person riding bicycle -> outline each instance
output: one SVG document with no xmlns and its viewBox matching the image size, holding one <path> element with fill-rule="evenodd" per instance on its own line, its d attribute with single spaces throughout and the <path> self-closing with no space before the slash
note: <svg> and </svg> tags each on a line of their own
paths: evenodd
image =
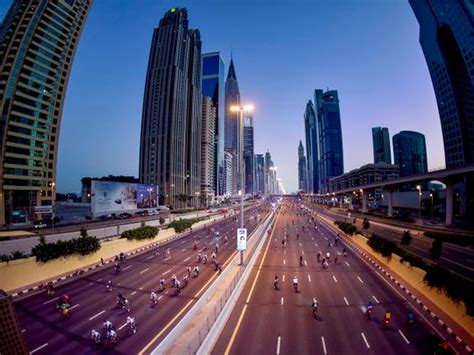
<svg viewBox="0 0 474 355">
<path fill-rule="evenodd" d="M 101 336 L 99 332 L 94 329 L 92 329 L 91 334 L 91 338 L 94 342 L 98 344 L 99 343 L 101 342 Z"/>
<path fill-rule="evenodd" d="M 153 304 L 157 304 L 158 302 L 156 293 L 153 290 L 150 295 L 150 299 Z"/>
<path fill-rule="evenodd" d="M 199 266 L 197 265 L 195 265 L 194 270 L 194 277 L 197 277 L 199 274 Z"/>
<path fill-rule="evenodd" d="M 47 295 L 49 296 L 53 296 L 55 294 L 55 290 L 52 282 L 50 282 L 52 281 L 48 282 L 47 287 Z"/>
<path fill-rule="evenodd" d="M 128 315 L 126 323 L 129 330 L 133 332 L 136 332 L 136 323 L 134 318 Z"/>
<path fill-rule="evenodd" d="M 298 288 L 298 278 L 295 276 L 294 275 L 293 281 L 293 285 L 295 289 L 295 292 Z"/>
<path fill-rule="evenodd" d="M 115 343 L 116 342 L 117 334 L 115 330 L 111 329 L 107 332 L 107 339 L 110 340 L 110 341 Z"/>
<path fill-rule="evenodd" d="M 160 286 L 160 290 L 163 291 L 165 287 L 166 283 L 165 279 L 163 277 L 162 278 L 161 277 L 159 282 Z"/>
<path fill-rule="evenodd" d="M 111 330 L 113 328 L 113 324 L 109 321 L 108 320 L 104 320 L 103 323 L 103 329 L 107 331 Z"/>
<path fill-rule="evenodd" d="M 279 279 L 277 275 L 275 275 L 274 280 L 274 285 L 275 289 L 278 289 L 278 285 Z"/>
<path fill-rule="evenodd" d="M 391 318 L 391 314 L 389 310 L 387 310 L 384 316 L 384 320 L 385 324 L 388 324 Z"/>
<path fill-rule="evenodd" d="M 304 262 L 303 256 L 301 255 L 299 259 L 300 263 L 300 266 L 303 266 Z"/>
<path fill-rule="evenodd" d="M 111 290 L 112 292 L 112 282 L 111 280 L 107 280 L 106 285 L 106 290 L 110 292 Z"/>
</svg>

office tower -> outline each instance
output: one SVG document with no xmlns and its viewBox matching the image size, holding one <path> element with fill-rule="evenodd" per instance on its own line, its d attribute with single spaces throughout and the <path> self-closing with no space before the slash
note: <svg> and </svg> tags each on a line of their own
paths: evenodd
<svg viewBox="0 0 474 355">
<path fill-rule="evenodd" d="M 214 165 L 216 170 L 214 174 L 215 178 L 213 183 L 215 194 L 219 196 L 224 194 L 224 151 L 225 129 L 224 78 L 224 62 L 219 52 L 211 52 L 202 54 L 202 92 L 203 96 L 207 96 L 212 98 L 212 103 L 216 109 L 215 140 L 215 163 Z"/>
<path fill-rule="evenodd" d="M 172 8 L 166 12 L 153 34 L 146 77 L 143 106 L 140 149 L 139 174 L 141 182 L 159 185 L 160 197 L 160 204 L 169 205 L 173 208 L 182 208 L 198 204 L 198 196 L 201 186 L 200 154 L 201 134 L 201 108 L 202 104 L 201 81 L 201 44 L 199 30 L 188 30 L 188 21 L 187 10 L 183 8 Z"/>
<path fill-rule="evenodd" d="M 307 161 L 306 166 L 307 174 L 306 172 L 307 180 L 306 184 L 307 186 L 306 192 L 319 193 L 319 160 L 318 147 L 317 124 L 315 108 L 311 100 L 307 103 L 304 115 L 306 146 L 306 153 Z"/>
<path fill-rule="evenodd" d="M 231 58 L 231 60 L 228 73 L 225 84 L 225 149 L 233 151 L 238 161 L 241 161 L 240 140 L 240 113 L 231 111 L 231 106 L 240 106 L 240 94 L 233 61 Z M 240 179 L 238 179 L 238 184 L 235 191 L 231 192 L 236 195 L 239 188 Z M 236 174 L 240 176 L 240 164 L 238 164 Z"/>
<path fill-rule="evenodd" d="M 14 305 L 12 299 L 2 290 L 0 290 L 0 319 L 2 320 L 0 323 L 0 334 L 3 334 L 0 338 L 0 354 L 28 354 L 28 350 L 25 342 L 23 338 L 20 325 L 18 321 Z"/>
<path fill-rule="evenodd" d="M 224 171 L 225 179 L 224 177 L 225 187 L 225 195 L 229 196 L 231 195 L 235 195 L 237 190 L 237 184 L 240 176 L 236 172 L 238 167 L 238 163 L 237 156 L 234 150 L 226 149 L 224 153 Z"/>
<path fill-rule="evenodd" d="M 304 152 L 304 148 L 302 143 L 300 139 L 300 142 L 298 148 L 298 190 L 303 192 L 307 191 L 307 181 L 306 160 Z"/>
<path fill-rule="evenodd" d="M 245 181 L 245 194 L 254 194 L 254 139 L 253 114 L 247 114 L 244 118 L 243 136 L 244 150 Z"/>
<path fill-rule="evenodd" d="M 264 192 L 267 196 L 274 193 L 274 187 L 276 175 L 275 170 L 276 172 L 276 169 L 272 160 L 271 155 L 269 151 L 267 151 L 265 155 L 264 162 Z"/>
<path fill-rule="evenodd" d="M 400 177 L 424 174 L 428 172 L 427 163 L 427 158 L 425 138 L 424 135 L 417 132 L 409 131 L 403 131 L 393 136 L 394 163 L 400 167 Z"/>
<path fill-rule="evenodd" d="M 431 77 L 437 101 L 443 135 L 446 164 L 447 168 L 460 167 L 474 162 L 474 42 L 473 38 L 474 28 L 474 13 L 472 1 L 462 0 L 453 0 L 447 1 L 409 0 L 410 4 L 420 25 L 420 33 L 419 40 L 424 53 Z"/>
<path fill-rule="evenodd" d="M 0 26 L 0 148 L 0 223 L 24 223 L 41 217 L 39 210 L 46 210 L 54 215 L 57 155 L 62 114 L 69 76 L 79 39 L 93 0 L 79 1 L 14 0 Z M 40 206 L 53 206 L 48 209 Z"/>
<path fill-rule="evenodd" d="M 260 194 L 264 194 L 265 192 L 265 164 L 264 155 L 262 154 L 256 154 L 255 157 L 255 192 Z"/>
<path fill-rule="evenodd" d="M 315 108 L 317 116 L 317 128 L 319 145 L 318 146 L 320 169 L 319 168 L 320 180 L 320 192 L 327 193 L 328 189 L 327 185 L 330 178 L 337 176 L 342 175 L 344 171 L 342 133 L 338 93 L 334 90 L 324 92 L 318 88 L 315 92 Z"/>
<path fill-rule="evenodd" d="M 373 151 L 374 159 L 374 163 L 383 162 L 388 163 L 386 164 L 391 164 L 391 158 L 390 141 L 388 128 L 384 127 L 374 127 L 372 129 Z"/>
<path fill-rule="evenodd" d="M 215 168 L 215 136 L 216 116 L 217 112 L 216 108 L 213 104 L 213 101 L 211 97 L 203 96 L 202 107 L 202 117 L 201 140 L 201 202 L 206 201 L 206 207 L 215 194 L 214 186 L 216 169 Z"/>
</svg>

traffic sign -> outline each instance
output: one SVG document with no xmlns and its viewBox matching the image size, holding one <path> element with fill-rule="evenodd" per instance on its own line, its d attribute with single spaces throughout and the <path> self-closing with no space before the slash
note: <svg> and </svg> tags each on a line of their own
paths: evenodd
<svg viewBox="0 0 474 355">
<path fill-rule="evenodd" d="M 237 229 L 237 250 L 242 251 L 246 250 L 247 248 L 247 229 L 245 228 L 241 228 Z"/>
</svg>

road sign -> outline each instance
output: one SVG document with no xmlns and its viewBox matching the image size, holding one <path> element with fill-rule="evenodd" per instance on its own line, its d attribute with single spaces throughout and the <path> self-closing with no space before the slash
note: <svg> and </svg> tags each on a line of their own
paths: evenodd
<svg viewBox="0 0 474 355">
<path fill-rule="evenodd" d="M 245 228 L 241 228 L 237 229 L 237 250 L 242 251 L 246 250 L 247 248 L 247 229 Z"/>
</svg>

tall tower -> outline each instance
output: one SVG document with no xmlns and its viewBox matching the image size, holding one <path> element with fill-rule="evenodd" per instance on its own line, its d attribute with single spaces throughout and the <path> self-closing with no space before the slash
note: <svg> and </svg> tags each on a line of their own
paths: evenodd
<svg viewBox="0 0 474 355">
<path fill-rule="evenodd" d="M 427 164 L 427 158 L 425 138 L 423 134 L 411 131 L 401 131 L 401 132 L 393 136 L 393 140 L 394 160 L 395 164 L 399 166 L 400 170 L 400 177 L 423 174 L 427 173 L 428 169 Z"/>
<path fill-rule="evenodd" d="M 386 164 L 391 164 L 391 159 L 390 140 L 388 128 L 384 127 L 373 127 L 372 130 L 373 147 L 374 163 L 383 162 L 388 163 Z"/>
<path fill-rule="evenodd" d="M 40 217 L 35 206 L 52 206 L 51 210 L 54 215 L 54 208 L 56 177 L 56 167 L 60 128 L 68 81 L 79 39 L 92 4 L 92 0 L 49 1 L 45 0 L 14 0 L 0 26 L 0 148 L 0 223 L 24 223 Z"/>
<path fill-rule="evenodd" d="M 307 161 L 306 166 L 307 186 L 306 191 L 314 193 L 319 192 L 319 181 L 320 177 L 319 168 L 318 140 L 317 123 L 315 108 L 311 100 L 307 103 L 304 115 Z"/>
<path fill-rule="evenodd" d="M 318 149 L 320 166 L 319 172 L 320 176 L 320 192 L 324 193 L 328 193 L 328 187 L 329 179 L 343 174 L 344 170 L 343 154 L 342 131 L 338 95 L 337 90 L 325 91 L 317 89 L 315 92 L 315 108 L 317 115 L 317 126 L 319 145 Z"/>
<path fill-rule="evenodd" d="M 264 155 L 262 154 L 256 154 L 255 157 L 255 178 L 254 182 L 255 190 L 256 193 L 264 194 L 265 192 L 265 164 Z"/>
<path fill-rule="evenodd" d="M 216 109 L 211 98 L 207 96 L 203 96 L 202 109 L 201 149 L 201 183 L 200 202 L 200 206 L 208 207 L 208 204 L 215 194 L 214 185 L 216 169 L 215 168 L 215 141 Z"/>
<path fill-rule="evenodd" d="M 244 118 L 243 136 L 244 148 L 244 155 L 245 177 L 245 193 L 249 194 L 253 194 L 255 192 L 254 187 L 255 172 L 254 153 L 254 139 L 253 114 L 247 114 Z"/>
<path fill-rule="evenodd" d="M 300 140 L 298 148 L 298 189 L 301 191 L 307 191 L 307 180 L 306 175 L 307 177 L 306 164 L 306 160 L 304 152 L 304 148 L 301 140 Z"/>
<path fill-rule="evenodd" d="M 231 106 L 240 106 L 240 95 L 233 59 L 231 60 L 227 77 L 225 84 L 225 149 L 233 154 L 239 162 L 241 161 L 240 144 L 240 113 L 231 111 Z M 236 172 L 237 176 L 240 176 L 240 162 L 238 163 Z M 238 189 L 240 189 L 240 179 L 238 179 L 237 190 L 232 192 L 232 194 L 236 194 Z"/>
<path fill-rule="evenodd" d="M 147 70 L 143 104 L 140 150 L 139 173 L 141 182 L 160 185 L 160 203 L 170 205 L 174 208 L 181 208 L 191 205 L 197 206 L 201 185 L 200 155 L 201 135 L 201 109 L 202 103 L 201 80 L 201 43 L 199 30 L 188 30 L 188 17 L 186 8 L 172 8 L 166 12 L 158 27 L 154 29 Z"/>
</svg>

